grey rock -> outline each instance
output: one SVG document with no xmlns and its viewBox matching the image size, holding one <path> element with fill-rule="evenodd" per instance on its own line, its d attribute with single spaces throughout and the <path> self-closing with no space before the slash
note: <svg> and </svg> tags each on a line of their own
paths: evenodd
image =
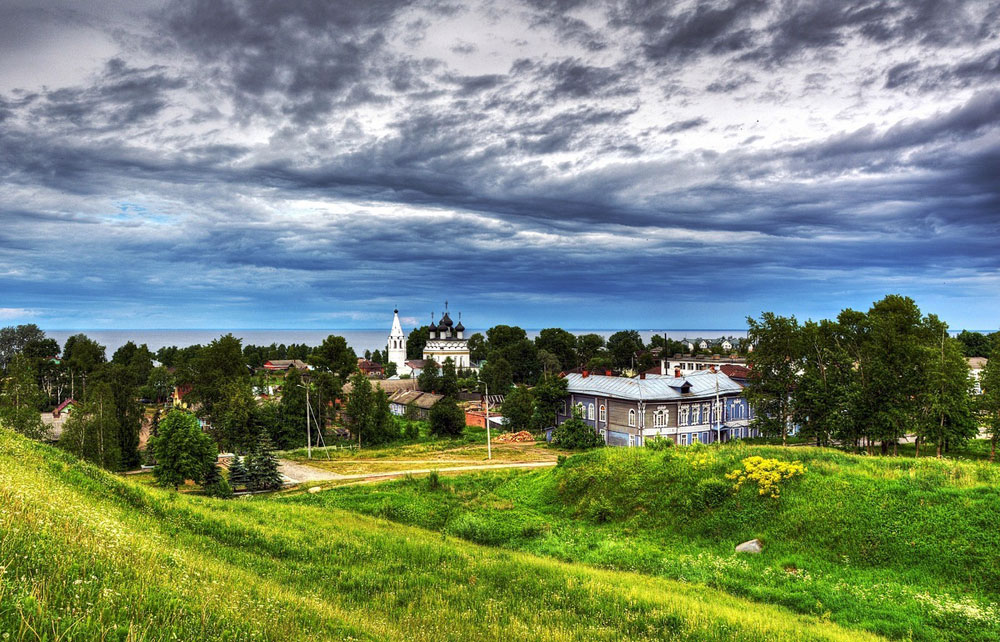
<svg viewBox="0 0 1000 642">
<path fill-rule="evenodd" d="M 735 552 L 740 553 L 758 554 L 762 552 L 763 548 L 762 543 L 759 539 L 754 539 L 742 543 L 736 546 Z"/>
</svg>

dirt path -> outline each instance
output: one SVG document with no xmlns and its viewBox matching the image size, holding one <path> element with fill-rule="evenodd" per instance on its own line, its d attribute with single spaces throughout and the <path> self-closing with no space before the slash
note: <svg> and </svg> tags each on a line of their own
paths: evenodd
<svg viewBox="0 0 1000 642">
<path fill-rule="evenodd" d="M 440 473 L 448 473 L 472 471 L 517 468 L 535 468 L 550 467 L 556 465 L 556 461 L 530 462 L 509 462 L 494 464 L 479 464 L 473 465 L 414 469 L 410 468 L 393 471 L 373 473 L 339 474 L 313 467 L 284 460 L 279 460 L 279 471 L 291 481 L 298 483 L 313 481 L 330 481 L 334 480 L 359 481 L 385 479 L 404 476 L 408 474 L 414 475 L 427 474 L 434 470 Z M 412 461 L 407 463 L 421 463 Z"/>
</svg>

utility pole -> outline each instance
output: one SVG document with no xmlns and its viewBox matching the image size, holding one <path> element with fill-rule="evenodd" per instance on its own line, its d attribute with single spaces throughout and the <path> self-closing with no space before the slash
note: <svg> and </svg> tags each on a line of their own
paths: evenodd
<svg viewBox="0 0 1000 642">
<path fill-rule="evenodd" d="M 484 401 L 485 415 L 485 422 L 487 437 L 488 460 L 492 460 L 491 449 L 491 437 L 489 417 L 489 405 L 488 384 L 484 381 L 485 391 Z"/>
<path fill-rule="evenodd" d="M 311 460 L 311 438 L 310 415 L 309 386 L 307 385 L 305 386 L 306 392 L 306 410 L 307 432 L 307 458 Z"/>
</svg>

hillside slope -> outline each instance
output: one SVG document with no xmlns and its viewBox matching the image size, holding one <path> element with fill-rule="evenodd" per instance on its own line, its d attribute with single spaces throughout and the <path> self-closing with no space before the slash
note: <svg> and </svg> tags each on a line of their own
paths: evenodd
<svg viewBox="0 0 1000 642">
<path fill-rule="evenodd" d="M 226 502 L 150 489 L 108 474 L 49 447 L 28 441 L 0 428 L 0 631 L 10 634 L 2 639 L 212 640 L 496 640 L 505 639 L 592 640 L 643 639 L 704 640 L 852 640 L 867 639 L 817 619 L 728 597 L 712 589 L 620 572 L 602 571 L 485 547 L 340 510 L 261 498 Z"/>
<path fill-rule="evenodd" d="M 1000 466 L 947 460 L 861 457 L 824 449 L 763 447 L 734 444 L 653 452 L 647 449 L 605 449 L 573 457 L 557 469 L 528 473 L 497 474 L 450 479 L 436 492 L 417 480 L 367 487 L 344 488 L 315 496 L 288 499 L 304 505 L 342 507 L 440 531 L 478 542 L 599 566 L 698 582 L 764 603 L 774 603 L 897 639 L 940 640 L 998 640 L 1000 631 Z M 760 496 L 748 486 L 735 493 L 725 475 L 751 456 L 803 461 L 807 473 L 784 483 L 779 500 Z M 733 546 L 756 536 L 766 543 L 763 556 L 735 557 Z"/>
</svg>

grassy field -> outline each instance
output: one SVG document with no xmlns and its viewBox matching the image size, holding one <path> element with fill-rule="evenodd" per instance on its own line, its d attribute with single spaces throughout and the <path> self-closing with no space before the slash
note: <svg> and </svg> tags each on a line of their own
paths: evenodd
<svg viewBox="0 0 1000 642">
<path fill-rule="evenodd" d="M 434 438 L 426 434 L 426 427 L 422 431 L 421 438 L 414 443 L 397 443 L 381 446 L 357 449 L 335 448 L 313 448 L 311 461 L 306 459 L 307 455 L 305 448 L 277 453 L 280 457 L 312 465 L 342 474 L 399 470 L 391 467 L 397 462 L 454 464 L 487 462 L 486 429 L 467 426 L 463 435 L 455 438 Z M 511 444 L 500 444 L 493 442 L 492 447 L 492 458 L 495 463 L 519 461 L 554 461 L 561 455 L 568 455 L 572 453 L 548 447 L 544 442 Z M 388 467 L 379 466 L 379 462 L 387 463 Z"/>
<path fill-rule="evenodd" d="M 608 449 L 575 456 L 558 468 L 535 472 L 492 473 L 443 479 L 438 489 L 419 479 L 348 488 L 285 499 L 303 506 L 351 509 L 486 544 L 606 568 L 704 584 L 759 603 L 777 604 L 858 630 L 874 632 L 895 639 L 936 640 L 998 640 L 1000 632 L 1000 465 L 949 460 L 864 457 L 823 449 L 734 445 L 651 451 L 647 449 Z M 747 486 L 735 493 L 725 475 L 750 455 L 800 460 L 807 466 L 805 475 L 785 482 L 779 499 L 763 497 Z M 760 556 L 734 556 L 734 544 L 756 537 L 764 541 L 766 551 Z"/>
<path fill-rule="evenodd" d="M 101 471 L 51 447 L 31 442 L 0 428 L 0 630 L 3 640 L 568 640 L 727 640 L 768 641 L 876 639 L 844 630 L 820 617 L 801 616 L 777 607 L 753 603 L 704 586 L 625 572 L 602 570 L 520 552 L 505 551 L 323 505 L 314 506 L 269 497 L 224 501 L 152 488 Z"/>
</svg>

